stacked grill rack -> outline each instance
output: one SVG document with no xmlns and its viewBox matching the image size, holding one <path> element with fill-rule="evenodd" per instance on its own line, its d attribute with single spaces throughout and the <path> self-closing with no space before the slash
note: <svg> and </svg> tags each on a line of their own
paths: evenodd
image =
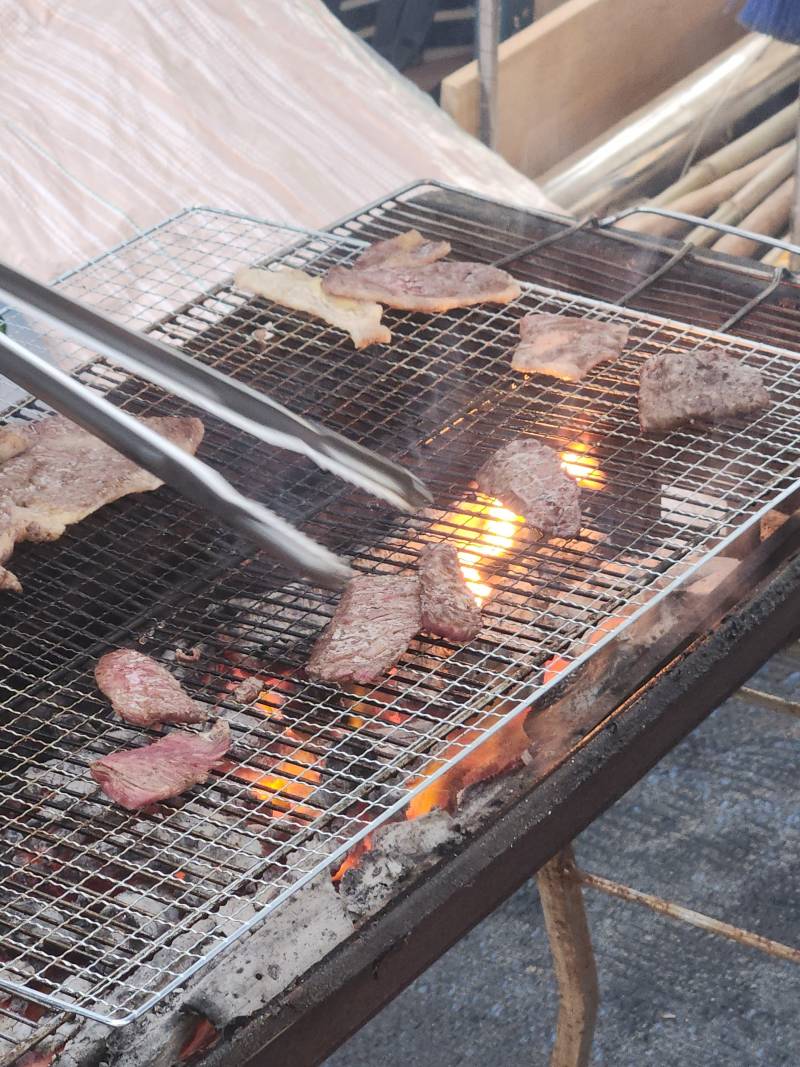
<svg viewBox="0 0 800 1067">
<path fill-rule="evenodd" d="M 749 336 L 789 341 L 796 312 L 771 302 L 781 296 L 781 274 L 732 268 L 728 289 L 698 281 L 688 255 L 598 229 L 507 212 L 477 198 L 426 185 L 409 189 L 320 234 L 302 234 L 209 208 L 185 212 L 63 280 L 66 293 L 91 300 L 294 408 L 413 468 L 434 490 L 436 505 L 415 517 L 397 516 L 295 456 L 274 452 L 209 417 L 202 454 L 245 492 L 270 505 L 365 571 L 395 572 L 414 566 L 423 544 L 445 537 L 478 554 L 481 580 L 490 587 L 481 636 L 466 649 L 421 639 L 382 684 L 351 695 L 306 681 L 302 671 L 309 649 L 333 609 L 334 597 L 298 583 L 166 490 L 120 501 L 69 531 L 58 544 L 20 547 L 13 560 L 26 591 L 6 601 L 0 656 L 2 853 L 4 988 L 118 1026 L 136 1018 L 353 846 L 380 823 L 398 813 L 443 757 L 450 765 L 565 678 L 604 633 L 606 642 L 796 486 L 800 363 L 790 351 L 708 332 L 706 327 L 735 326 Z M 504 263 L 527 287 L 516 304 L 428 316 L 387 313 L 395 343 L 358 353 L 336 330 L 237 292 L 229 281 L 236 265 L 277 261 L 316 272 L 351 258 L 363 242 L 390 236 L 411 227 L 450 241 L 457 257 Z M 151 813 L 130 816 L 97 794 L 87 767 L 104 753 L 148 740 L 115 720 L 93 685 L 92 667 L 104 650 L 131 645 L 169 664 L 192 692 L 228 717 L 235 739 L 228 763 L 206 786 Z M 749 426 L 652 440 L 640 437 L 636 417 L 637 368 L 655 351 L 717 343 L 762 371 L 774 406 Z M 480 553 L 486 514 L 471 478 L 493 451 L 522 433 L 533 435 L 584 465 L 584 532 L 574 542 L 536 541 L 518 525 L 502 554 Z M 522 379 L 509 370 L 518 317 L 533 310 L 589 315 L 632 327 L 624 358 L 601 366 L 582 384 Z M 135 414 L 183 414 L 189 407 L 50 336 L 55 356 L 74 363 L 79 378 Z M 235 686 L 253 674 L 261 679 L 261 697 L 246 708 L 235 699 Z M 41 417 L 41 406 L 31 401 L 8 413 L 13 420 Z M 264 910 L 252 917 L 253 894 Z"/>
</svg>

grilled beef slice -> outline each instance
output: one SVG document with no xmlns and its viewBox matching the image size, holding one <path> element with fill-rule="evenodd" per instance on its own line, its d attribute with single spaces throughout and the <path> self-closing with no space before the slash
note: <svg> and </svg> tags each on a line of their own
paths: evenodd
<svg viewBox="0 0 800 1067">
<path fill-rule="evenodd" d="M 7 456 L 0 464 L 0 564 L 9 559 L 16 543 L 24 541 L 53 541 L 62 536 L 68 525 L 78 522 L 103 506 L 129 494 L 157 489 L 162 483 L 157 477 L 142 469 L 93 435 L 61 416 L 49 416 L 18 430 L 6 428 L 0 430 L 0 457 Z M 195 453 L 203 437 L 203 424 L 194 417 L 150 417 L 139 421 L 191 454 Z M 0 589 L 21 591 L 21 584 L 12 572 L 0 566 Z"/>
<path fill-rule="evenodd" d="M 395 237 L 373 243 L 353 262 L 353 269 L 360 269 L 379 265 L 399 267 L 416 267 L 434 262 L 447 256 L 452 249 L 447 241 L 428 241 L 414 228 Z"/>
<path fill-rule="evenodd" d="M 95 668 L 95 677 L 98 687 L 111 702 L 114 711 L 124 721 L 142 727 L 152 727 L 162 724 L 199 723 L 207 720 L 208 712 L 204 705 L 191 699 L 185 692 L 178 681 L 160 664 L 148 656 L 131 649 L 118 649 L 101 657 Z"/>
<path fill-rule="evenodd" d="M 542 313 L 525 315 L 519 322 L 520 340 L 513 354 L 512 367 L 517 371 L 539 373 L 570 381 L 580 381 L 596 364 L 618 358 L 627 341 L 629 331 L 626 326 L 589 319 Z"/>
<path fill-rule="evenodd" d="M 482 264 L 447 260 L 429 263 L 418 266 L 396 266 L 391 264 L 352 268 L 332 267 L 323 278 L 322 289 L 330 295 L 358 300 L 369 300 L 402 310 L 426 312 L 442 312 L 485 302 L 506 303 L 518 297 L 521 291 L 519 284 L 505 271 Z"/>
<path fill-rule="evenodd" d="M 522 515 L 530 525 L 546 536 L 554 535 L 568 538 L 576 535 L 580 529 L 581 521 L 578 485 L 563 470 L 558 454 L 548 447 L 531 438 L 520 438 L 507 445 L 492 456 L 479 470 L 476 478 L 480 491 L 500 500 L 504 506 Z"/>
<path fill-rule="evenodd" d="M 481 614 L 480 609 L 466 582 L 460 566 L 456 548 L 447 542 L 426 546 L 422 553 L 419 566 L 422 614 L 421 629 L 451 641 L 459 643 L 470 642 L 481 629 Z"/>
<path fill-rule="evenodd" d="M 421 616 L 419 578 L 415 575 L 356 575 L 350 581 L 330 622 L 314 646 L 307 667 L 308 677 L 334 684 L 371 684 L 377 681 L 396 663 L 420 628 Z"/>
<path fill-rule="evenodd" d="M 212 768 L 226 753 L 230 745 L 230 732 L 228 724 L 220 719 L 212 728 L 203 733 L 176 731 L 144 747 L 120 751 L 101 758 L 91 765 L 90 773 L 106 795 L 126 809 L 135 810 L 178 795 L 192 786 L 206 781 Z"/>
<path fill-rule="evenodd" d="M 663 352 L 649 358 L 640 372 L 639 409 L 641 427 L 644 432 L 664 432 L 684 426 L 709 424 L 758 413 L 769 407 L 770 399 L 759 371 L 742 363 L 717 347 L 688 352 Z"/>
</svg>

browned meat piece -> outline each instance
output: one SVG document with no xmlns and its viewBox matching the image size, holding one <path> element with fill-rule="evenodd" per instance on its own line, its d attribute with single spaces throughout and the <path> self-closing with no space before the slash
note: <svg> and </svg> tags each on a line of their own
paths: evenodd
<svg viewBox="0 0 800 1067">
<path fill-rule="evenodd" d="M 153 727 L 162 724 L 198 723 L 207 720 L 208 712 L 204 705 L 193 700 L 185 693 L 180 684 L 164 667 L 148 656 L 131 649 L 119 649 L 102 656 L 95 668 L 95 677 L 98 687 L 109 699 L 116 714 L 122 719 L 136 726 Z"/>
<path fill-rule="evenodd" d="M 648 359 L 640 372 L 639 405 L 640 422 L 643 431 L 663 432 L 687 425 L 700 425 L 721 422 L 733 418 L 757 414 L 770 406 L 770 398 L 757 369 L 745 365 L 717 347 L 689 352 L 662 352 Z"/>
<path fill-rule="evenodd" d="M 355 683 L 368 684 L 376 682 L 396 663 L 420 628 L 421 618 L 419 581 L 416 575 L 356 575 L 349 583 L 332 619 L 312 650 L 307 669 L 309 677 L 322 681 L 337 684 Z"/>
<path fill-rule="evenodd" d="M 62 536 L 68 525 L 78 522 L 103 506 L 129 494 L 157 489 L 162 482 L 72 422 L 59 416 L 49 416 L 21 429 L 0 431 L 0 454 L 9 457 L 0 461 L 0 564 L 9 559 L 16 543 L 24 541 L 53 541 Z M 140 420 L 191 454 L 195 454 L 203 435 L 203 425 L 198 419 L 186 417 L 153 417 Z M 0 589 L 21 590 L 21 584 L 12 572 L 0 566 Z"/>
<path fill-rule="evenodd" d="M 485 302 L 506 303 L 518 297 L 521 291 L 519 284 L 505 271 L 478 263 L 440 261 L 417 266 L 380 265 L 353 269 L 338 267 L 331 268 L 324 277 L 322 284 L 324 291 L 331 295 L 359 300 L 369 300 L 403 310 L 427 312 L 440 312 Z"/>
<path fill-rule="evenodd" d="M 579 532 L 581 523 L 578 485 L 564 471 L 557 453 L 534 439 L 521 438 L 512 442 L 493 455 L 479 471 L 476 477 L 479 488 L 483 493 L 497 498 L 507 507 L 524 516 L 527 522 L 546 536 L 572 537 Z"/>
<path fill-rule="evenodd" d="M 206 781 L 212 768 L 226 753 L 230 745 L 229 725 L 221 719 L 209 730 L 203 733 L 176 731 L 144 747 L 116 752 L 92 763 L 90 773 L 106 795 L 126 809 L 135 810 L 178 795 L 192 786 Z"/>
<path fill-rule="evenodd" d="M 355 261 L 353 265 L 355 269 L 378 266 L 416 267 L 434 262 L 447 256 L 452 249 L 447 241 L 428 241 L 415 228 L 393 238 L 373 243 Z"/>
<path fill-rule="evenodd" d="M 520 341 L 513 355 L 512 367 L 518 371 L 539 373 L 570 381 L 581 380 L 595 366 L 601 362 L 618 358 L 627 340 L 629 331 L 626 326 L 589 319 L 542 313 L 525 315 L 519 322 Z"/>
<path fill-rule="evenodd" d="M 422 613 L 421 629 L 454 642 L 465 643 L 473 639 L 481 629 L 481 614 L 480 609 L 467 584 L 461 569 L 456 548 L 448 543 L 426 546 L 421 556 L 419 569 Z"/>
</svg>

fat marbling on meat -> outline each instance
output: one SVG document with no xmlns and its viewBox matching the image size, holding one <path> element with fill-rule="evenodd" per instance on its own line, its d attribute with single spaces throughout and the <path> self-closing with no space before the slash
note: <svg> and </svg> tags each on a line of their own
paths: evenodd
<svg viewBox="0 0 800 1067">
<path fill-rule="evenodd" d="M 419 568 L 422 612 L 421 629 L 456 643 L 465 643 L 471 641 L 481 629 L 481 614 L 480 609 L 465 580 L 455 546 L 446 542 L 426 546 L 421 555 Z"/>
<path fill-rule="evenodd" d="M 175 731 L 151 744 L 139 748 L 120 751 L 101 758 L 91 765 L 90 773 L 106 795 L 126 809 L 135 810 L 177 796 L 194 785 L 205 782 L 214 766 L 227 752 L 230 745 L 230 732 L 228 724 L 224 720 L 220 720 L 206 732 Z"/>
<path fill-rule="evenodd" d="M 150 657 L 135 650 L 123 648 L 108 653 L 101 657 L 95 668 L 95 677 L 98 687 L 111 702 L 114 712 L 123 720 L 136 726 L 152 727 L 164 724 L 191 724 L 205 721 L 209 714 L 204 705 L 190 698 L 179 683 L 166 668 Z"/>
<path fill-rule="evenodd" d="M 530 525 L 546 536 L 554 535 L 568 538 L 576 535 L 580 531 L 581 520 L 578 485 L 563 469 L 558 454 L 547 446 L 532 438 L 521 438 L 513 441 L 497 452 L 481 467 L 476 477 L 479 489 L 487 495 L 497 498 L 508 508 L 522 515 Z"/>
<path fill-rule="evenodd" d="M 377 681 L 396 663 L 420 629 L 421 621 L 420 589 L 418 575 L 368 575 L 358 574 L 351 579 L 330 622 L 314 646 L 306 669 L 310 678 L 334 684 L 371 684 Z"/>
<path fill-rule="evenodd" d="M 436 313 L 486 302 L 506 304 L 520 295 L 521 288 L 511 275 L 501 269 L 477 263 L 446 260 L 417 265 L 396 266 L 390 263 L 356 268 L 332 267 L 322 280 L 323 291 L 331 295 L 358 300 L 368 300 L 403 310 Z"/>
<path fill-rule="evenodd" d="M 627 341 L 629 329 L 623 325 L 584 318 L 544 313 L 531 313 L 519 320 L 520 339 L 512 357 L 512 367 L 520 372 L 539 373 L 570 381 L 582 380 L 592 368 L 602 362 L 618 358 Z"/>
<path fill-rule="evenodd" d="M 8 560 L 16 544 L 25 541 L 43 542 L 56 540 L 63 535 L 67 526 L 80 521 L 103 506 L 129 494 L 154 490 L 163 484 L 159 478 L 144 470 L 96 437 L 62 416 L 50 416 L 20 428 L 0 427 L 0 565 Z M 203 425 L 198 419 L 189 417 L 149 417 L 140 420 L 147 426 L 191 454 L 195 453 L 203 437 Z M 0 589 L 21 591 L 20 582 L 10 570 L 0 566 Z"/>
<path fill-rule="evenodd" d="M 770 398 L 758 369 L 748 366 L 717 347 L 692 351 L 665 351 L 650 357 L 641 369 L 639 391 L 639 413 L 642 430 L 646 432 L 664 432 L 685 426 L 710 424 L 759 413 L 770 406 Z"/>
</svg>

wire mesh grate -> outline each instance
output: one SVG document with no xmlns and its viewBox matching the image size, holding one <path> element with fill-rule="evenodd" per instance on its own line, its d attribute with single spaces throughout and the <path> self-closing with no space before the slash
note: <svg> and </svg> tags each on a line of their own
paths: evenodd
<svg viewBox="0 0 800 1067">
<path fill-rule="evenodd" d="M 435 505 L 415 517 L 398 516 L 299 457 L 271 450 L 208 416 L 201 454 L 246 493 L 266 502 L 365 571 L 393 573 L 414 566 L 425 543 L 454 540 L 484 605 L 484 629 L 467 648 L 420 638 L 381 684 L 344 691 L 308 681 L 302 672 L 311 645 L 333 611 L 335 597 L 299 583 L 165 489 L 109 505 L 52 544 L 20 546 L 12 559 L 25 593 L 5 602 L 6 625 L 0 648 L 0 750 L 2 987 L 118 1026 L 136 1017 L 341 856 L 377 824 L 403 809 L 410 796 L 564 678 L 601 636 L 616 632 L 794 485 L 800 449 L 794 429 L 800 407 L 800 362 L 790 353 L 527 283 L 520 301 L 431 316 L 386 313 L 394 344 L 357 353 L 338 331 L 235 290 L 229 282 L 236 265 L 274 261 L 318 272 L 352 257 L 361 243 L 416 226 L 429 236 L 454 238 L 454 254 L 491 261 L 530 240 L 456 218 L 409 195 L 369 209 L 325 235 L 301 234 L 208 208 L 188 211 L 62 280 L 63 289 L 271 394 L 285 404 L 409 465 L 433 488 Z M 94 687 L 92 667 L 104 650 L 130 644 L 166 663 L 191 692 L 229 719 L 234 740 L 227 760 L 207 785 L 138 815 L 118 810 L 95 788 L 88 766 L 101 755 L 153 739 L 117 721 Z M 749 425 L 648 440 L 639 434 L 636 413 L 637 372 L 646 357 L 665 348 L 692 348 L 712 341 L 761 370 L 773 398 L 771 409 Z M 515 517 L 474 490 L 473 473 L 499 446 L 528 434 L 556 448 L 582 489 L 583 528 L 577 539 L 540 541 Z M 520 315 L 532 310 L 558 311 L 629 324 L 632 338 L 621 360 L 601 365 L 581 384 L 517 376 L 508 366 Z M 58 361 L 135 414 L 181 414 L 190 407 L 34 325 Z M 11 419 L 39 418 L 42 405 L 27 401 L 8 413 Z"/>
</svg>

